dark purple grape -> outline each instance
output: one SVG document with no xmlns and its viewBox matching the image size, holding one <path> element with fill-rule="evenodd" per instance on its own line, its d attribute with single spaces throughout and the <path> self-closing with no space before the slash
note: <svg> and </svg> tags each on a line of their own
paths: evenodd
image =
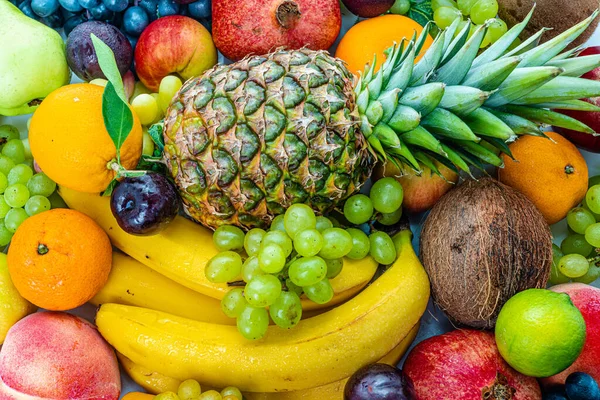
<svg viewBox="0 0 600 400">
<path fill-rule="evenodd" d="M 33 19 L 38 20 L 39 20 L 39 17 L 33 11 L 31 7 L 31 2 L 29 1 L 25 1 L 20 4 L 19 4 L 18 8 L 27 16 Z"/>
<path fill-rule="evenodd" d="M 364 367 L 355 372 L 346 383 L 344 391 L 344 400 L 416 400 L 416 395 L 412 381 L 400 370 L 386 364 L 376 363 Z"/>
<path fill-rule="evenodd" d="M 130 43 L 131 46 L 134 52 L 138 41 L 138 37 L 133 36 L 126 34 L 125 35 L 126 37 Z"/>
<path fill-rule="evenodd" d="M 142 176 L 124 179 L 114 190 L 111 197 L 111 210 L 121 228 L 128 233 L 136 235 L 149 235 L 156 234 L 167 226 L 175 217 L 179 211 L 180 203 L 176 188 L 165 176 L 154 172 L 149 172 Z"/>
<path fill-rule="evenodd" d="M 63 26 L 64 20 L 62 14 L 58 11 L 46 17 L 43 17 L 40 21 L 49 27 L 54 29 L 58 29 Z"/>
<path fill-rule="evenodd" d="M 147 15 L 148 15 L 150 22 L 152 22 L 158 18 L 158 1 L 160 0 L 142 0 L 140 1 L 139 1 L 138 5 L 143 8 Z"/>
<path fill-rule="evenodd" d="M 100 4 L 100 0 L 78 0 L 79 3 L 83 8 L 88 9 L 98 6 Z"/>
<path fill-rule="evenodd" d="M 211 17 L 211 0 L 198 0 L 188 5 L 189 12 L 191 17 L 195 19 L 207 19 Z"/>
<path fill-rule="evenodd" d="M 209 19 L 200 19 L 199 22 L 210 32 L 212 32 L 212 21 L 209 17 Z"/>
<path fill-rule="evenodd" d="M 105 21 L 111 18 L 114 14 L 112 11 L 108 10 L 104 4 L 101 2 L 98 6 L 88 9 L 90 20 L 101 21 Z"/>
<path fill-rule="evenodd" d="M 593 377 L 588 374 L 581 372 L 575 372 L 568 376 L 565 383 L 565 390 L 569 400 L 583 400 L 600 399 L 600 389 Z"/>
<path fill-rule="evenodd" d="M 150 21 L 148 15 L 142 7 L 138 6 L 134 6 L 127 9 L 125 12 L 123 20 L 123 25 L 125 32 L 131 35 L 135 36 L 139 36 L 148 25 Z"/>
<path fill-rule="evenodd" d="M 83 7 L 80 5 L 78 0 L 58 0 L 60 4 L 65 10 L 75 13 L 83 11 Z"/>
<path fill-rule="evenodd" d="M 128 8 L 129 4 L 128 0 L 102 0 L 103 4 L 111 11 L 118 12 L 122 12 L 126 10 Z"/>
<path fill-rule="evenodd" d="M 556 385 L 547 389 L 542 395 L 542 400 L 569 400 L 566 394 L 564 385 Z"/>
<path fill-rule="evenodd" d="M 60 6 L 58 0 L 31 0 L 31 7 L 34 13 L 41 17 L 47 17 L 51 15 L 57 11 Z"/>
<path fill-rule="evenodd" d="M 66 20 L 63 26 L 64 31 L 66 36 L 70 36 L 69 35 L 75 27 L 87 21 L 87 20 L 84 15 L 76 15 Z"/>
<path fill-rule="evenodd" d="M 157 11 L 159 17 L 163 17 L 173 15 L 178 15 L 180 11 L 180 5 L 172 0 L 159 0 L 158 5 Z"/>
</svg>

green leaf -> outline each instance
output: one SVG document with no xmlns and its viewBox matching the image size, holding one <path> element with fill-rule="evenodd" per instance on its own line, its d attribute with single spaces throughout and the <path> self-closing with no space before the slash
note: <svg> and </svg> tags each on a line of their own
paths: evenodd
<svg viewBox="0 0 600 400">
<path fill-rule="evenodd" d="M 430 21 L 433 20 L 433 10 L 431 6 L 431 0 L 410 0 L 411 7 L 407 15 L 410 18 L 414 20 L 421 25 L 424 26 Z"/>
<path fill-rule="evenodd" d="M 103 191 L 101 195 L 104 196 L 110 196 L 119 182 L 117 179 L 113 179 L 109 184 L 106 190 Z"/>
<path fill-rule="evenodd" d="M 133 115 L 126 102 L 122 102 L 110 80 L 106 86 L 103 93 L 102 112 L 105 126 L 117 150 L 117 160 L 120 164 L 120 149 L 133 127 Z"/>
<path fill-rule="evenodd" d="M 114 54 L 110 47 L 92 33 L 91 38 L 92 42 L 98 61 L 100 67 L 107 79 L 113 86 L 117 94 L 122 101 L 126 103 L 128 102 L 125 92 L 122 78 L 115 59 Z"/>
<path fill-rule="evenodd" d="M 154 124 L 149 128 L 148 132 L 152 139 L 155 145 L 160 152 L 160 154 L 162 154 L 164 149 L 164 139 L 163 134 L 164 126 L 162 122 L 161 120 L 161 122 Z"/>
</svg>

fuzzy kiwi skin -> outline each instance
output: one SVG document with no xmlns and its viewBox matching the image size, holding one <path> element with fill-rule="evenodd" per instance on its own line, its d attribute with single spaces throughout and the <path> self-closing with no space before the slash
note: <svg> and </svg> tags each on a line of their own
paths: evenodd
<svg viewBox="0 0 600 400">
<path fill-rule="evenodd" d="M 429 276 L 434 300 L 437 304 L 456 325 L 480 329 L 493 329 L 500 310 L 506 301 L 516 293 L 529 288 L 545 288 L 550 274 L 552 262 L 552 239 L 550 230 L 540 212 L 523 194 L 491 178 L 483 178 L 478 180 L 469 179 L 444 195 L 432 209 L 423 226 L 420 238 L 421 261 Z"/>
<path fill-rule="evenodd" d="M 529 23 L 521 35 L 521 39 L 526 39 L 544 27 L 554 29 L 544 33 L 541 41 L 546 41 L 558 35 L 591 15 L 596 9 L 600 7 L 600 0 L 499 0 L 499 17 L 505 21 L 509 27 L 521 22 L 527 15 L 535 3 L 537 4 L 535 11 Z M 577 46 L 586 42 L 594 32 L 600 20 L 597 18 L 583 34 L 569 46 L 572 47 Z"/>
</svg>

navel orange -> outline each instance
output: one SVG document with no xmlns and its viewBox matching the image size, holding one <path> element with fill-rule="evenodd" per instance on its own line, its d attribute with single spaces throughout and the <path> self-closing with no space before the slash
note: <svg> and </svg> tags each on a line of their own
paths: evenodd
<svg viewBox="0 0 600 400">
<path fill-rule="evenodd" d="M 7 262 L 10 275 L 17 290 L 26 299 L 37 306 L 51 310 L 67 310 L 80 306 L 92 298 L 106 284 L 112 263 L 112 249 L 108 236 L 91 218 L 77 211 L 68 209 L 53 209 L 28 218 L 20 225 L 12 239 L 7 256 Z"/>
<path fill-rule="evenodd" d="M 566 217 L 569 210 L 579 204 L 585 196 L 588 186 L 588 170 L 586 162 L 577 148 L 570 142 L 562 136 L 553 132 L 546 132 L 551 140 L 542 137 L 530 136 L 523 136 L 508 146 L 516 161 L 503 154 L 505 166 L 499 170 L 498 177 L 500 181 L 518 190 L 527 196 L 542 213 L 548 224 L 553 224 Z"/>
<path fill-rule="evenodd" d="M 353 26 L 344 36 L 338 46 L 335 56 L 345 61 L 350 71 L 357 75 L 359 71 L 364 71 L 366 64 L 371 64 L 375 54 L 377 57 L 377 66 L 381 66 L 385 59 L 384 51 L 393 45 L 394 42 L 399 43 L 404 39 L 410 40 L 416 31 L 417 36 L 422 32 L 423 27 L 413 20 L 407 17 L 400 15 L 389 14 L 362 21 Z M 433 39 L 428 35 L 420 53 L 416 58 L 416 63 L 432 43 Z"/>
<path fill-rule="evenodd" d="M 97 85 L 84 83 L 64 86 L 56 90 L 46 97 L 32 117 L 29 133 L 29 142 L 33 156 L 40 168 L 53 180 L 57 183 L 77 191 L 98 193 L 106 189 L 110 182 L 115 176 L 115 171 L 110 168 L 111 161 L 116 159 L 116 148 L 105 127 L 102 112 L 102 96 L 104 88 Z M 127 139 L 121 148 L 121 164 L 128 170 L 136 167 L 142 152 L 142 127 L 134 112 L 134 125 Z"/>
</svg>

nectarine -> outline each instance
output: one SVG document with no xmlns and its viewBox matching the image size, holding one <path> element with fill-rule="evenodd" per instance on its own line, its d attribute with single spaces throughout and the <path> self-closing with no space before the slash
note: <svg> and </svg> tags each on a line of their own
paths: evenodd
<svg viewBox="0 0 600 400">
<path fill-rule="evenodd" d="M 78 317 L 63 312 L 43 312 L 32 314 L 18 322 L 9 331 L 0 353 L 0 400 L 67 399 L 79 400 L 88 399 L 118 400 L 121 388 L 120 375 L 117 361 L 114 352 L 90 323 Z"/>
<path fill-rule="evenodd" d="M 551 287 L 550 289 L 557 292 L 563 292 L 569 295 L 573 303 L 580 311 L 583 316 L 586 323 L 586 340 L 581 354 L 571 366 L 562 372 L 551 377 L 541 380 L 542 385 L 547 387 L 559 383 L 564 385 L 567 376 L 574 372 L 584 372 L 592 376 L 596 381 L 600 381 L 600 289 L 592 286 L 579 283 L 567 283 Z"/>
</svg>

